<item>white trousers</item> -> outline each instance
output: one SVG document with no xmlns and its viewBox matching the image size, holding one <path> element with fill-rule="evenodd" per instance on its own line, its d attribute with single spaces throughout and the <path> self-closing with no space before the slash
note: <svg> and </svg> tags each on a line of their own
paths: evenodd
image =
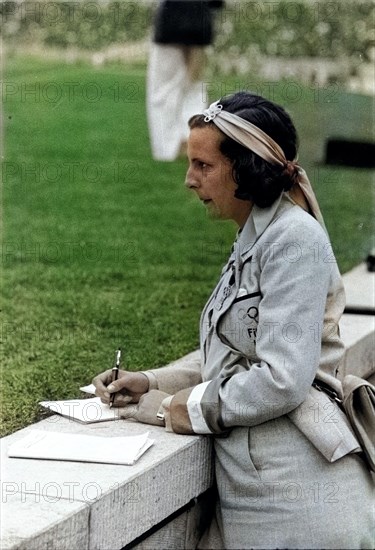
<svg viewBox="0 0 375 550">
<path fill-rule="evenodd" d="M 176 159 L 180 151 L 181 145 L 186 142 L 189 134 L 188 121 L 191 116 L 202 112 L 207 106 L 204 82 L 197 78 L 197 71 L 191 68 L 197 61 L 197 56 L 192 56 L 191 52 L 203 52 L 203 48 L 192 48 L 176 45 L 164 45 L 152 43 L 150 50 L 147 75 L 147 115 L 152 155 L 155 160 L 172 161 Z M 199 57 L 203 64 L 203 56 Z"/>
</svg>

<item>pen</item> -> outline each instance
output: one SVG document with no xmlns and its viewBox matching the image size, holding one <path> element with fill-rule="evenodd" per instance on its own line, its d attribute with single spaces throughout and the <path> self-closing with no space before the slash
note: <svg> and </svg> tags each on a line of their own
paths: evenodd
<svg viewBox="0 0 375 550">
<path fill-rule="evenodd" d="M 112 375 L 111 382 L 113 382 L 117 380 L 119 371 L 121 355 L 121 349 L 119 348 L 116 352 L 116 360 L 115 364 L 112 369 Z M 116 393 L 117 392 L 115 392 L 111 394 L 110 398 L 109 407 L 111 408 L 113 404 Z"/>
</svg>

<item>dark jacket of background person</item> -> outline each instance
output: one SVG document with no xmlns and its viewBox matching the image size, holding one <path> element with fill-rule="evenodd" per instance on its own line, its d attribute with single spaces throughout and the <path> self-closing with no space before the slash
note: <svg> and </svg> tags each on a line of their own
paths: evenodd
<svg viewBox="0 0 375 550">
<path fill-rule="evenodd" d="M 155 14 L 154 37 L 154 42 L 161 44 L 172 44 L 199 45 L 203 46 L 211 44 L 213 39 L 213 9 L 223 7 L 224 2 L 219 0 L 166 0 L 161 2 Z"/>
</svg>

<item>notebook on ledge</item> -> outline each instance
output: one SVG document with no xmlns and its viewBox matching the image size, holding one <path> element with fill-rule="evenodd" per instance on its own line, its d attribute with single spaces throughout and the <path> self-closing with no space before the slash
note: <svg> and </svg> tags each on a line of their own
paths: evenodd
<svg viewBox="0 0 375 550">
<path fill-rule="evenodd" d="M 53 401 L 45 401 L 39 402 L 40 405 L 54 413 L 70 418 L 85 424 L 104 421 L 117 420 L 120 418 L 120 409 L 115 407 L 111 408 L 107 405 L 101 402 L 100 397 L 92 397 L 94 398 Z"/>
<path fill-rule="evenodd" d="M 133 436 L 109 437 L 45 431 L 36 429 L 30 431 L 24 438 L 12 444 L 8 450 L 8 457 L 21 458 L 86 462 L 132 465 L 153 445 L 154 440 L 150 439 L 148 432 L 141 435 Z"/>
</svg>

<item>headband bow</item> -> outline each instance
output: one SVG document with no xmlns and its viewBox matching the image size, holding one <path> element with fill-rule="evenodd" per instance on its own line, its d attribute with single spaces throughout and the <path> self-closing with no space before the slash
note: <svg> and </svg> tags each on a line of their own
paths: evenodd
<svg viewBox="0 0 375 550">
<path fill-rule="evenodd" d="M 289 192 L 292 199 L 299 204 L 306 202 L 312 214 L 322 226 L 325 229 L 324 221 L 316 198 L 310 182 L 306 173 L 295 161 L 287 160 L 283 151 L 279 145 L 267 134 L 255 125 L 240 117 L 225 110 L 218 100 L 211 104 L 207 109 L 203 111 L 205 122 L 212 122 L 226 135 L 258 155 L 264 160 L 274 165 L 283 166 L 286 172 L 293 173 L 293 179 L 294 185 Z"/>
</svg>

